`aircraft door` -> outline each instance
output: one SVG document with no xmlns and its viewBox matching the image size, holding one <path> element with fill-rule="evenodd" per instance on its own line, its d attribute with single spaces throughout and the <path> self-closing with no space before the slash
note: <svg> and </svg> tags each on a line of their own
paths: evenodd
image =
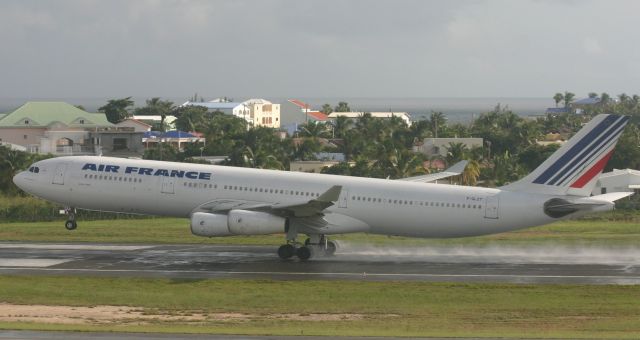
<svg viewBox="0 0 640 340">
<path fill-rule="evenodd" d="M 162 186 L 161 192 L 163 193 L 170 194 L 174 194 L 174 190 L 175 178 L 171 177 L 163 177 Z"/>
<path fill-rule="evenodd" d="M 338 203 L 338 207 L 341 208 L 347 208 L 347 205 L 349 194 L 348 190 L 343 188 L 341 191 L 341 192 Z"/>
<path fill-rule="evenodd" d="M 485 218 L 496 219 L 498 219 L 499 215 L 499 198 L 498 194 L 493 196 L 489 196 L 485 198 Z"/>
<path fill-rule="evenodd" d="M 52 184 L 55 184 L 64 185 L 64 179 L 66 168 L 66 163 L 62 163 L 57 165 L 52 182 Z"/>
</svg>

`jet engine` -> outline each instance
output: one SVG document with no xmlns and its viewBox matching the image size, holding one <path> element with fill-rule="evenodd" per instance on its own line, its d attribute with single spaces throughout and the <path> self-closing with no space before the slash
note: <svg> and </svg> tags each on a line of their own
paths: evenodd
<svg viewBox="0 0 640 340">
<path fill-rule="evenodd" d="M 194 235 L 208 237 L 213 237 L 237 235 L 247 235 L 270 234 L 285 232 L 287 221 L 285 218 L 273 215 L 268 213 L 243 210 L 232 210 L 227 215 L 198 212 L 193 214 L 191 218 L 191 230 Z"/>
<path fill-rule="evenodd" d="M 231 210 L 228 215 L 228 224 L 229 230 L 232 234 L 241 235 L 270 234 L 285 232 L 287 222 L 285 218 L 273 215 L 268 213 L 243 210 Z"/>
<path fill-rule="evenodd" d="M 194 235 L 207 237 L 228 236 L 232 235 L 229 231 L 227 220 L 228 219 L 227 215 L 197 212 L 192 215 L 191 220 L 191 230 Z"/>
</svg>

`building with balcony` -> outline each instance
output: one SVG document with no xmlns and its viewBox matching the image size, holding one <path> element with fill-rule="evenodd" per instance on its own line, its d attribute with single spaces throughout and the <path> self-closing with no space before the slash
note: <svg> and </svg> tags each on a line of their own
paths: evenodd
<svg viewBox="0 0 640 340">
<path fill-rule="evenodd" d="M 274 128 L 280 128 L 280 104 L 276 104 L 264 99 L 251 99 L 241 102 L 230 102 L 219 99 L 207 102 L 185 102 L 180 107 L 189 106 L 201 106 L 206 108 L 210 112 L 221 112 L 228 115 L 232 115 L 246 120 L 249 126 L 262 126 Z"/>
<path fill-rule="evenodd" d="M 134 157 L 142 155 L 142 133 L 127 127 L 119 127 L 107 121 L 105 113 L 89 113 L 65 102 L 28 102 L 15 110 L 4 114 L 0 119 L 0 142 L 9 143 L 22 146 L 27 152 L 35 153 L 61 155 L 96 155 Z"/>
</svg>

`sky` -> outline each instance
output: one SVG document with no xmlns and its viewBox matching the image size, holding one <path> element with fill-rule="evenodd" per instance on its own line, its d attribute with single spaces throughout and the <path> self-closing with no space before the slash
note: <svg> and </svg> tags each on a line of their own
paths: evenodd
<svg viewBox="0 0 640 340">
<path fill-rule="evenodd" d="M 156 1 L 150 0 L 60 0 L 56 1 L 0 0 L 0 98 L 165 97 L 187 97 L 195 93 L 209 97 L 385 97 L 551 97 L 555 92 L 568 90 L 584 97 L 589 92 L 640 94 L 640 31 L 638 21 L 640 1 L 543 0 L 461 1 L 364 0 L 360 1 L 260 0 L 199 1 L 177 0 Z"/>
</svg>

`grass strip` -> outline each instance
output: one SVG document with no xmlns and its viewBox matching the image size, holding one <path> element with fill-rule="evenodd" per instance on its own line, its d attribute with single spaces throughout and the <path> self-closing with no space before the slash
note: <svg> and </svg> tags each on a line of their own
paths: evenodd
<svg viewBox="0 0 640 340">
<path fill-rule="evenodd" d="M 86 325 L 62 325 L 38 323 L 0 323 L 0 328 L 13 329 L 212 333 L 233 334 L 307 335 L 412 336 L 453 336 L 591 338 L 640 338 L 640 286 L 470 284 L 456 283 L 320 281 L 230 280 L 197 280 L 121 278 L 1 276 L 0 281 L 0 301 L 7 303 L 77 306 L 115 305 L 137 307 L 165 313 L 223 312 L 246 313 L 255 316 L 247 320 L 237 321 L 209 320 L 197 323 L 159 321 L 141 324 Z M 357 313 L 365 316 L 357 320 L 307 321 L 268 318 L 270 314 Z"/>
<path fill-rule="evenodd" d="M 153 218 L 149 219 L 130 219 L 87 221 L 80 221 L 78 230 L 68 231 L 63 227 L 63 222 L 0 223 L 0 241 L 57 242 L 96 242 L 119 243 L 178 243 L 201 244 L 255 244 L 278 245 L 283 242 L 283 235 L 218 237 L 214 238 L 197 237 L 190 233 L 188 220 L 173 218 Z M 634 246 L 640 243 L 640 224 L 632 221 L 591 221 L 579 220 L 558 222 L 554 224 L 511 232 L 485 236 L 450 239 L 423 239 L 363 234 L 335 235 L 334 239 L 378 245 L 400 245 L 409 246 L 432 245 L 477 245 L 490 244 L 533 245 L 551 242 L 566 244 L 595 245 L 613 245 Z"/>
</svg>

